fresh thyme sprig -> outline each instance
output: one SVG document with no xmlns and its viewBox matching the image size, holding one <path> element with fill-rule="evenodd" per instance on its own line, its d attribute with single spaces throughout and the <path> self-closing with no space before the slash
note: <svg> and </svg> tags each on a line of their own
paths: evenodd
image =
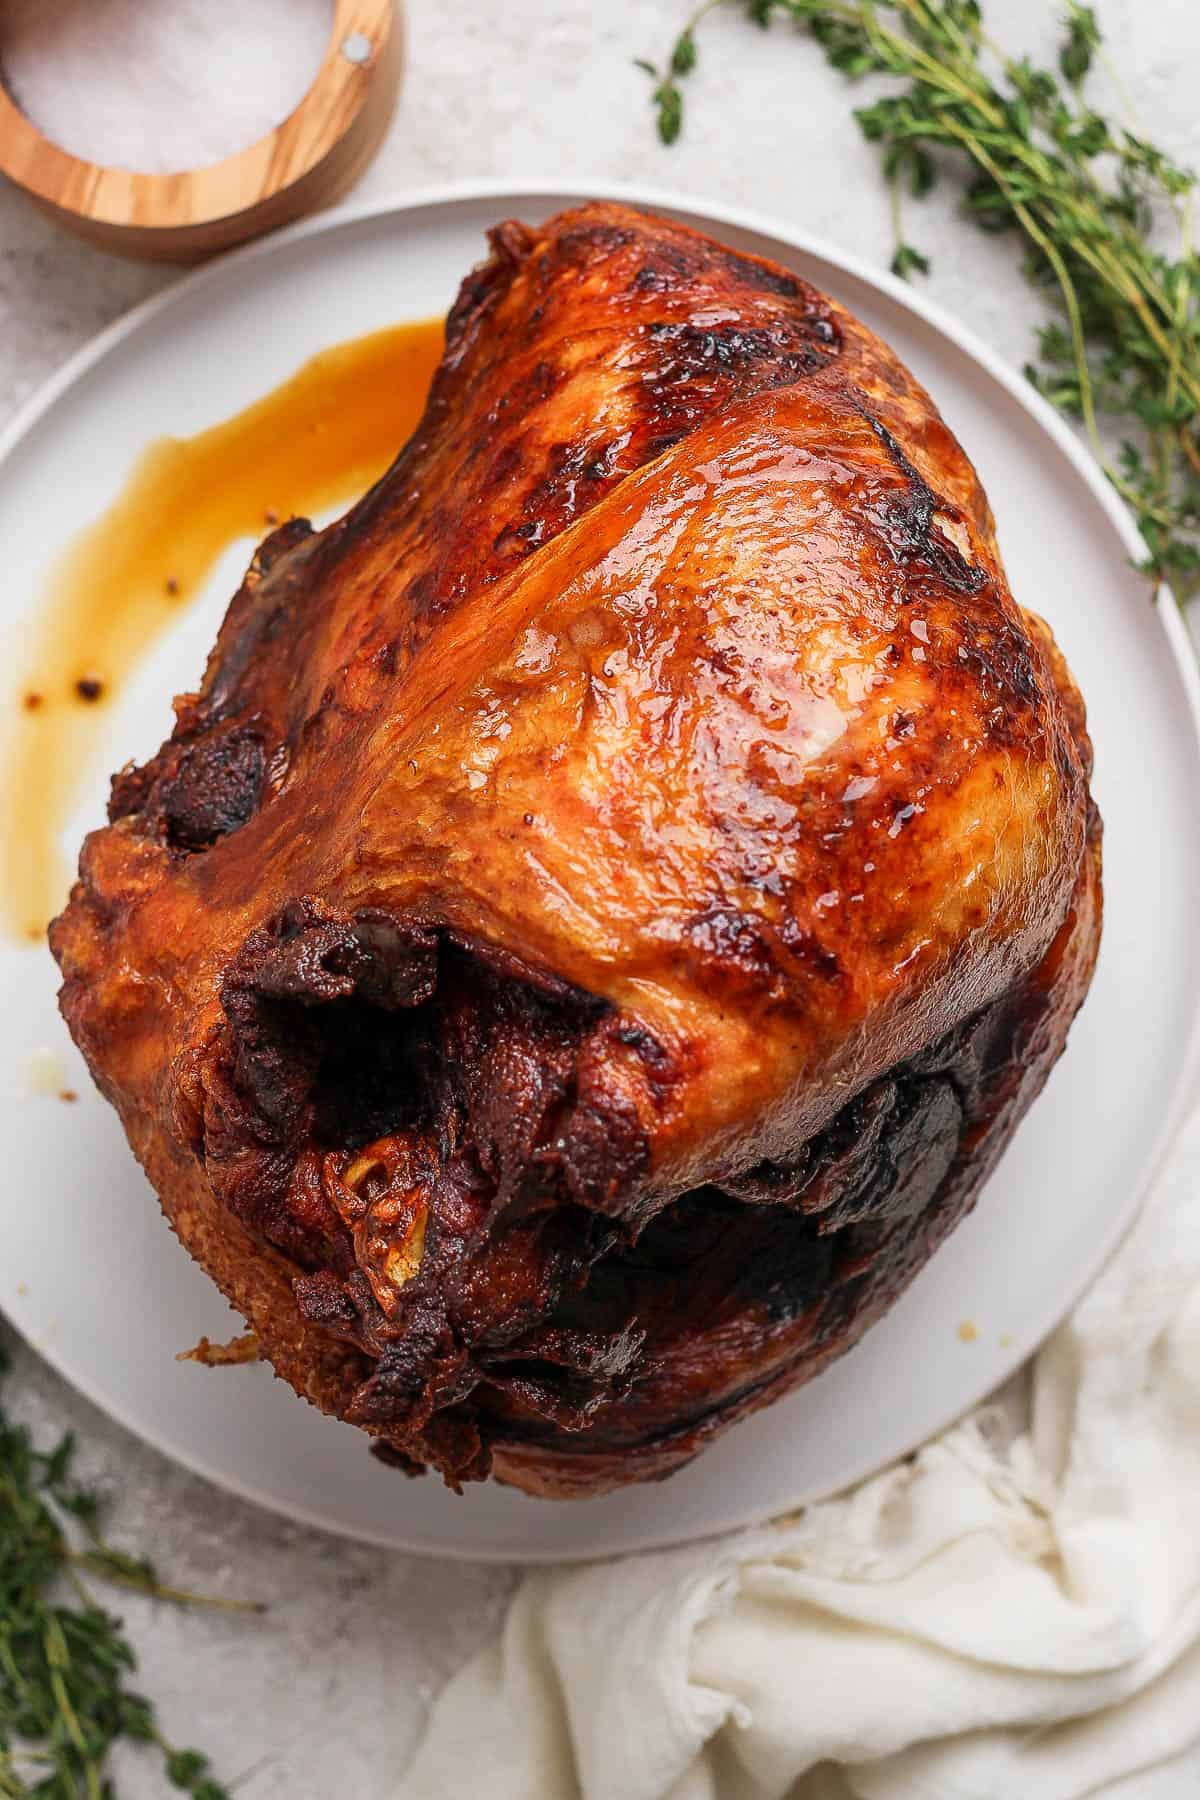
<svg viewBox="0 0 1200 1800">
<path fill-rule="evenodd" d="M 160 1585 L 150 1563 L 111 1547 L 100 1533 L 100 1496 L 72 1478 L 73 1441 L 68 1434 L 48 1453 L 35 1449 L 28 1431 L 11 1420 L 0 1405 L 0 1795 L 7 1800 L 115 1800 L 115 1790 L 105 1770 L 110 1751 L 121 1740 L 157 1747 L 168 1783 L 195 1800 L 228 1800 L 228 1790 L 212 1777 L 208 1759 L 197 1751 L 172 1747 L 159 1731 L 151 1702 L 125 1685 L 137 1661 L 120 1620 L 99 1606 L 83 1578 L 91 1575 L 160 1599 L 195 1603 L 197 1597 Z M 8 1359 L 0 1344 L 0 1380 L 7 1371 Z"/>
<path fill-rule="evenodd" d="M 1103 45 L 1094 8 L 1068 0 L 1056 70 L 1004 54 L 985 33 L 978 0 L 736 0 L 753 21 L 766 29 L 777 17 L 808 29 L 832 66 L 850 79 L 879 74 L 904 84 L 854 112 L 861 130 L 879 148 L 892 194 L 895 241 L 892 269 L 903 277 L 928 270 L 928 260 L 904 237 L 901 197 L 929 192 L 948 151 L 966 160 L 965 210 L 984 229 L 1020 233 L 1027 277 L 1056 296 L 1062 315 L 1038 332 L 1038 360 L 1025 373 L 1051 402 L 1081 422 L 1110 481 L 1130 505 L 1147 546 L 1146 572 L 1170 582 L 1181 601 L 1200 591 L 1200 262 L 1193 241 L 1192 206 L 1196 180 L 1132 126 L 1105 117 L 1086 102 L 1082 86 Z M 697 26 L 722 0 L 710 0 L 687 21 L 663 72 L 650 63 L 659 133 L 666 144 L 678 138 L 684 120 L 683 81 L 697 63 Z M 1107 452 L 1101 422 L 1112 425 L 1121 441 L 1115 460 Z M 1170 253 L 1156 247 L 1165 226 L 1173 237 Z"/>
</svg>

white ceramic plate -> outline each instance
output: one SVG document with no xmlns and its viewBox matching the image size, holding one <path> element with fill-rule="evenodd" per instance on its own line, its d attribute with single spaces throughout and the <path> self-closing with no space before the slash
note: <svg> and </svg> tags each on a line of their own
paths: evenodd
<svg viewBox="0 0 1200 1800">
<path fill-rule="evenodd" d="M 625 194 L 797 268 L 882 333 L 930 389 L 977 464 L 999 519 L 1001 544 L 1015 593 L 1050 620 L 1088 701 L 1096 749 L 1096 793 L 1105 818 L 1106 924 L 1097 978 L 1064 1057 L 974 1212 L 881 1325 L 819 1381 L 736 1428 L 671 1481 L 576 1504 L 540 1502 L 488 1484 L 455 1499 L 433 1479 L 411 1482 L 377 1465 L 354 1430 L 316 1415 L 260 1365 L 211 1371 L 173 1360 L 178 1348 L 239 1329 L 222 1300 L 173 1239 L 108 1107 L 95 1095 L 55 1011 L 56 972 L 46 951 L 0 946 L 4 1014 L 0 1085 L 7 1178 L 0 1196 L 0 1305 L 51 1363 L 129 1428 L 210 1479 L 280 1512 L 354 1536 L 427 1553 L 531 1561 L 598 1555 L 687 1540 L 786 1510 L 864 1475 L 935 1433 L 1010 1373 L 1080 1294 L 1137 1208 L 1190 1086 L 1200 985 L 1199 686 L 1183 628 L 1168 598 L 1156 612 L 1130 562 L 1138 543 L 1117 501 L 1056 416 L 965 331 L 900 283 L 747 214 L 703 211 L 675 195 Z M 320 218 L 196 274 L 119 323 L 70 364 L 16 421 L 0 451 L 1 630 L 9 634 L 36 600 L 48 558 L 111 500 L 140 447 L 161 432 L 190 433 L 233 413 L 330 342 L 446 307 L 497 218 L 541 218 L 585 191 L 475 187 Z M 108 770 L 152 751 L 169 729 L 169 696 L 193 684 L 250 547 L 230 551 L 205 596 L 132 685 L 89 783 L 71 838 L 101 818 Z M 83 1097 L 75 1108 L 29 1093 L 28 1055 L 54 1045 Z"/>
</svg>

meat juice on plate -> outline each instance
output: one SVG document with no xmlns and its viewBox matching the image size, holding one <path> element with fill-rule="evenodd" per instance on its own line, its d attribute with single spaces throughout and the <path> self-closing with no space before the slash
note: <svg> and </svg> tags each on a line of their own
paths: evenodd
<svg viewBox="0 0 1200 1800">
<path fill-rule="evenodd" d="M 283 383 L 237 414 L 191 437 L 161 437 L 142 452 L 113 504 L 69 543 L 49 572 L 30 653 L 10 679 L 4 762 L 0 775 L 0 921 L 9 935 L 41 944 L 48 920 L 63 905 L 71 877 L 58 842 L 84 772 L 101 744 L 104 711 L 143 656 L 177 621 L 181 608 L 200 593 L 221 553 L 239 538 L 259 539 L 290 516 L 316 514 L 354 499 L 384 471 L 419 420 L 444 343 L 441 319 L 402 324 L 346 341 L 316 354 Z"/>
</svg>

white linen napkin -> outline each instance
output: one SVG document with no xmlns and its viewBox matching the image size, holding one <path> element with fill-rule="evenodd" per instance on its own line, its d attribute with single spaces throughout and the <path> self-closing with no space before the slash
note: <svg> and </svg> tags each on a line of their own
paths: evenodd
<svg viewBox="0 0 1200 1800">
<path fill-rule="evenodd" d="M 437 1700 L 427 1736 L 399 1789 L 400 1800 L 452 1800 L 486 1791 L 492 1800 L 870 1800 L 1082 1800 L 1082 1796 L 1200 1792 L 1200 1113 L 1191 1120 L 1133 1231 L 1075 1312 L 1033 1362 L 1031 1427 L 1014 1440 L 987 1406 L 909 1459 L 842 1496 L 770 1527 L 673 1551 L 528 1575 L 514 1599 L 501 1640 L 462 1670 Z"/>
</svg>

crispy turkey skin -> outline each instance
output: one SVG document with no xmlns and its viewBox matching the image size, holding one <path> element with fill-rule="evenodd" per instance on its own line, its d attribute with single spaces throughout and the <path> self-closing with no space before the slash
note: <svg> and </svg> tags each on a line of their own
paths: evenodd
<svg viewBox="0 0 1200 1800">
<path fill-rule="evenodd" d="M 614 205 L 593 203 L 534 227 L 505 223 L 460 292 L 423 423 L 380 483 L 326 532 L 294 519 L 265 540 L 228 612 L 199 692 L 178 700 L 176 731 L 151 762 L 115 777 L 108 826 L 87 838 L 70 904 L 51 929 L 66 1018 L 184 1243 L 248 1321 L 276 1370 L 316 1406 L 362 1425 L 403 1468 L 437 1468 L 452 1486 L 492 1474 L 541 1495 L 585 1495 L 672 1471 L 723 1426 L 815 1374 L 884 1311 L 966 1210 L 1061 1050 L 1092 973 L 1100 929 L 1099 836 L 1082 702 L 1046 628 L 1010 597 L 979 479 L 930 399 L 880 340 L 800 278 L 670 222 Z"/>
</svg>

